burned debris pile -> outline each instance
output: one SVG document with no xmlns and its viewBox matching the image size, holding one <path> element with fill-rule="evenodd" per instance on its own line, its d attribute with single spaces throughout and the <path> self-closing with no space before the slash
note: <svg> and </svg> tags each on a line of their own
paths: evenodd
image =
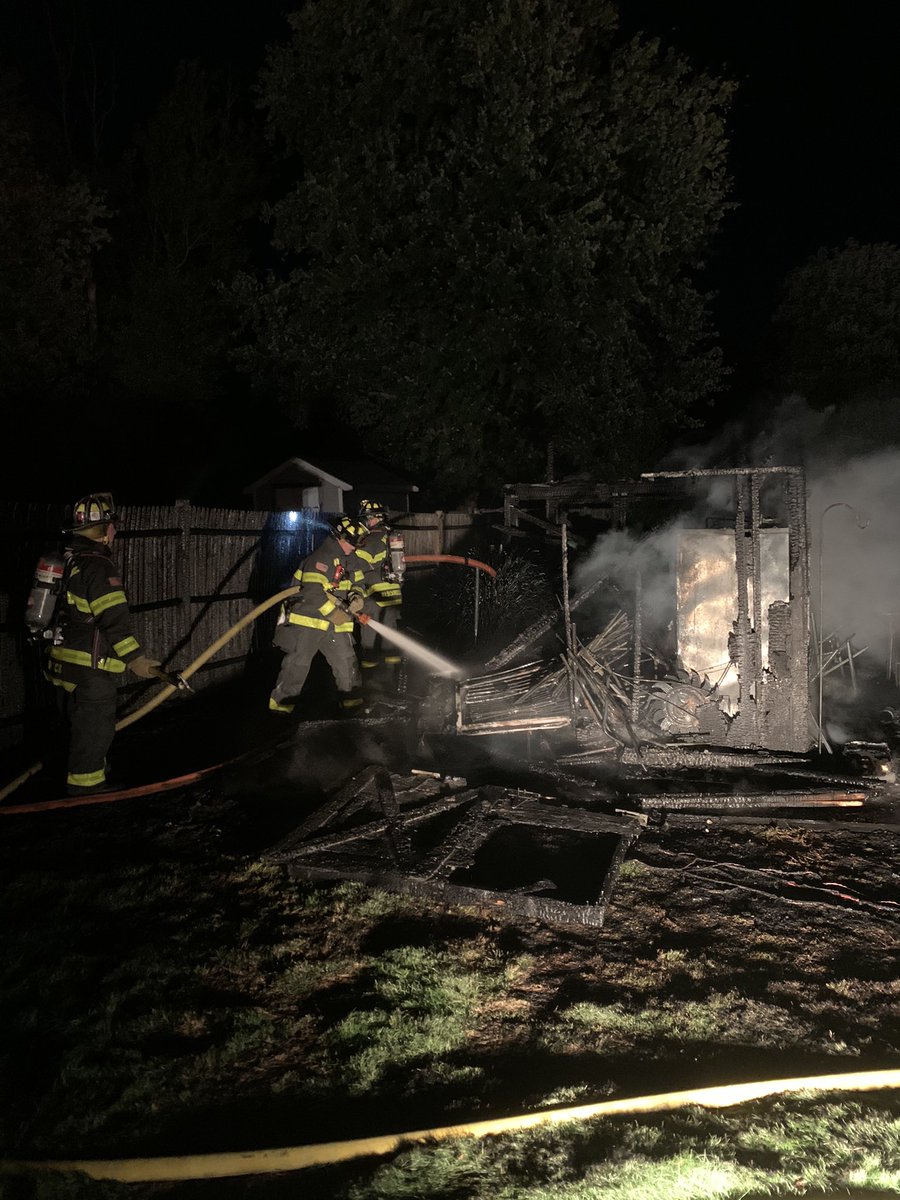
<svg viewBox="0 0 900 1200">
<path fill-rule="evenodd" d="M 660 746 L 681 735 L 712 736 L 724 722 L 717 689 L 705 675 L 673 669 L 673 677 L 655 680 L 636 692 L 625 669 L 631 642 L 631 622 L 620 610 L 601 631 L 583 644 L 574 633 L 567 648 L 554 661 L 538 660 L 463 681 L 458 690 L 456 730 L 468 736 L 571 728 L 582 752 L 563 756 L 566 760 L 600 754 Z"/>
</svg>

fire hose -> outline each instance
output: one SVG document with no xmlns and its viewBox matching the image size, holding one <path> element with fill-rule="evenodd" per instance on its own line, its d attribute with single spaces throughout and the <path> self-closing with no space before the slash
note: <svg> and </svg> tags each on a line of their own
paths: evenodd
<svg viewBox="0 0 900 1200">
<path fill-rule="evenodd" d="M 730 1107 L 766 1097 L 800 1092 L 865 1091 L 900 1088 L 900 1069 L 877 1070 L 738 1083 L 597 1102 L 433 1128 L 335 1142 L 257 1150 L 166 1157 L 101 1160 L 52 1160 L 0 1161 L 0 1175 L 28 1172 L 79 1172 L 91 1178 L 133 1183 L 237 1177 L 290 1171 L 402 1151 L 414 1145 L 468 1137 L 480 1138 L 544 1126 L 607 1117 L 671 1111 L 693 1105 L 714 1108 Z"/>
<path fill-rule="evenodd" d="M 178 673 L 160 672 L 159 677 L 166 685 L 148 701 L 136 710 L 119 720 L 115 727 L 116 731 L 123 729 L 144 717 L 186 685 L 186 681 L 244 628 L 276 604 L 298 593 L 300 586 L 293 586 L 277 593 L 255 607 L 218 638 L 185 668 Z M 0 803 L 40 770 L 44 764 L 39 761 L 32 765 L 0 790 Z"/>
<path fill-rule="evenodd" d="M 404 563 L 443 562 L 469 566 L 487 573 L 491 578 L 496 578 L 496 570 L 483 562 L 466 556 L 443 554 L 436 554 L 432 555 L 404 555 Z"/>
</svg>

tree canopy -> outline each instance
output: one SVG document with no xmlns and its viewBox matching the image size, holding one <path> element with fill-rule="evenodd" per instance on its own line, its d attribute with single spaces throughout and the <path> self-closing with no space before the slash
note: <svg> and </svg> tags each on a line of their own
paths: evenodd
<svg viewBox="0 0 900 1200">
<path fill-rule="evenodd" d="M 270 378 L 298 416 L 337 408 L 397 463 L 433 472 L 456 494 L 505 478 L 540 475 L 551 442 L 560 465 L 624 471 L 646 457 L 674 423 L 714 392 L 724 372 L 697 279 L 728 200 L 725 117 L 732 89 L 649 40 L 619 40 L 615 7 L 606 0 L 503 0 L 434 5 L 425 0 L 313 0 L 290 17 L 291 39 L 271 51 L 260 88 L 271 136 L 283 149 L 291 183 L 271 210 L 274 244 L 285 265 L 261 284 L 245 278 L 238 289 L 257 341 L 247 357 Z"/>
<path fill-rule="evenodd" d="M 850 400 L 876 400 L 887 396 L 896 397 L 900 388 L 900 247 L 888 244 L 864 245 L 850 239 L 842 248 L 823 248 L 786 277 L 781 302 L 774 319 L 778 337 L 778 382 L 784 387 L 796 389 L 816 405 L 841 404 Z"/>
</svg>

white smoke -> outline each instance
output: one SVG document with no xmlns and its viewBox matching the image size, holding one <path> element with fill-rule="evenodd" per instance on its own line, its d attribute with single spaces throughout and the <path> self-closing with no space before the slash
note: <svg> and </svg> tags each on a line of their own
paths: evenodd
<svg viewBox="0 0 900 1200">
<path fill-rule="evenodd" d="M 900 446 L 878 444 L 882 403 L 840 412 L 833 408 L 813 410 L 802 397 L 789 396 L 771 412 L 764 431 L 752 441 L 750 465 L 803 465 L 807 478 L 810 560 L 811 608 L 818 623 L 821 599 L 823 636 L 851 640 L 855 649 L 868 648 L 869 659 L 884 660 L 888 654 L 891 613 L 900 613 Z"/>
<path fill-rule="evenodd" d="M 834 634 L 841 640 L 852 638 L 857 649 L 867 645 L 871 655 L 886 658 L 892 614 L 900 614 L 900 449 L 892 447 L 836 465 L 813 463 L 809 479 L 809 522 L 810 526 L 812 601 L 815 611 L 819 609 L 819 568 L 821 563 L 822 632 L 826 638 Z"/>
<path fill-rule="evenodd" d="M 671 616 L 674 602 L 673 573 L 677 529 L 682 522 L 678 520 L 639 539 L 625 530 L 612 531 L 599 538 L 587 556 L 578 562 L 572 573 L 573 590 L 581 591 L 599 578 L 627 593 L 632 592 L 639 574 L 642 597 L 642 606 L 645 613 Z"/>
<path fill-rule="evenodd" d="M 674 450 L 663 466 L 670 470 L 725 468 L 732 466 L 802 466 L 807 474 L 811 610 L 818 623 L 821 562 L 824 635 L 851 641 L 855 649 L 868 648 L 867 661 L 887 664 L 892 621 L 900 647 L 900 447 L 888 445 L 870 451 L 863 448 L 877 441 L 877 429 L 868 427 L 863 417 L 854 425 L 834 410 L 816 411 L 800 397 L 790 396 L 770 412 L 762 431 L 748 432 L 746 426 L 731 426 L 704 445 Z M 601 536 L 573 573 L 573 584 L 582 589 L 600 576 L 632 586 L 636 571 L 641 571 L 646 612 L 671 613 L 674 602 L 674 556 L 678 529 L 704 523 L 690 514 L 682 514 L 664 527 L 640 539 L 619 531 Z M 702 509 L 731 508 L 732 478 L 708 479 Z"/>
</svg>

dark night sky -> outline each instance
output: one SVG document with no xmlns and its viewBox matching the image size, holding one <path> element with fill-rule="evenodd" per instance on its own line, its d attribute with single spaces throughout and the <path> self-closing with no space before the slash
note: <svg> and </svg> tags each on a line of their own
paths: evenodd
<svg viewBox="0 0 900 1200">
<path fill-rule="evenodd" d="M 725 221 L 715 261 L 716 284 L 721 293 L 720 323 L 738 366 L 750 371 L 757 332 L 765 326 L 774 304 L 780 279 L 821 246 L 841 246 L 849 237 L 861 242 L 900 241 L 900 209 L 897 186 L 900 107 L 900 73 L 897 68 L 900 19 L 896 6 L 865 3 L 808 9 L 798 3 L 777 5 L 738 0 L 624 0 L 623 15 L 627 26 L 651 31 L 686 52 L 694 63 L 741 84 L 731 118 L 731 163 L 737 209 Z"/>
<path fill-rule="evenodd" d="M 898 240 L 900 221 L 897 187 L 900 104 L 900 11 L 894 5 L 869 2 L 819 8 L 810 15 L 802 4 L 742 0 L 620 0 L 623 27 L 629 31 L 641 29 L 684 51 L 695 64 L 736 80 L 741 85 L 731 118 L 732 166 L 739 209 L 729 217 L 721 238 L 718 255 L 729 290 L 756 303 L 782 274 L 821 245 L 838 245 L 850 237 L 863 241 Z M 175 62 L 184 57 L 230 64 L 250 77 L 261 60 L 265 45 L 286 35 L 286 0 L 255 0 L 251 5 L 212 5 L 171 0 L 91 0 L 80 4 L 115 55 L 123 130 L 149 114 L 171 78 Z M 46 9 L 62 13 L 72 6 L 64 0 L 12 0 L 6 25 L 6 57 L 22 69 L 39 95 L 52 71 L 47 62 Z"/>
<path fill-rule="evenodd" d="M 821 246 L 840 246 L 850 237 L 862 242 L 900 242 L 900 209 L 896 186 L 900 108 L 900 72 L 897 68 L 900 13 L 893 5 L 866 2 L 819 9 L 807 17 L 806 6 L 729 0 L 620 0 L 623 29 L 646 31 L 685 53 L 695 65 L 736 80 L 740 86 L 730 122 L 733 198 L 739 207 L 727 217 L 710 262 L 710 283 L 719 293 L 714 313 L 733 372 L 735 395 L 752 391 L 760 342 L 775 303 L 780 279 Z M 110 144 L 126 145 L 134 125 L 146 119 L 171 81 L 175 64 L 185 57 L 230 64 L 249 82 L 262 60 L 266 44 L 286 37 L 285 0 L 259 0 L 243 5 L 100 0 L 7 0 L 3 43 L 5 58 L 20 68 L 33 99 L 47 106 L 52 99 L 52 73 L 46 33 L 46 12 L 70 12 L 73 3 L 87 13 L 105 51 L 114 55 L 120 92 L 116 118 L 110 127 Z"/>
</svg>

